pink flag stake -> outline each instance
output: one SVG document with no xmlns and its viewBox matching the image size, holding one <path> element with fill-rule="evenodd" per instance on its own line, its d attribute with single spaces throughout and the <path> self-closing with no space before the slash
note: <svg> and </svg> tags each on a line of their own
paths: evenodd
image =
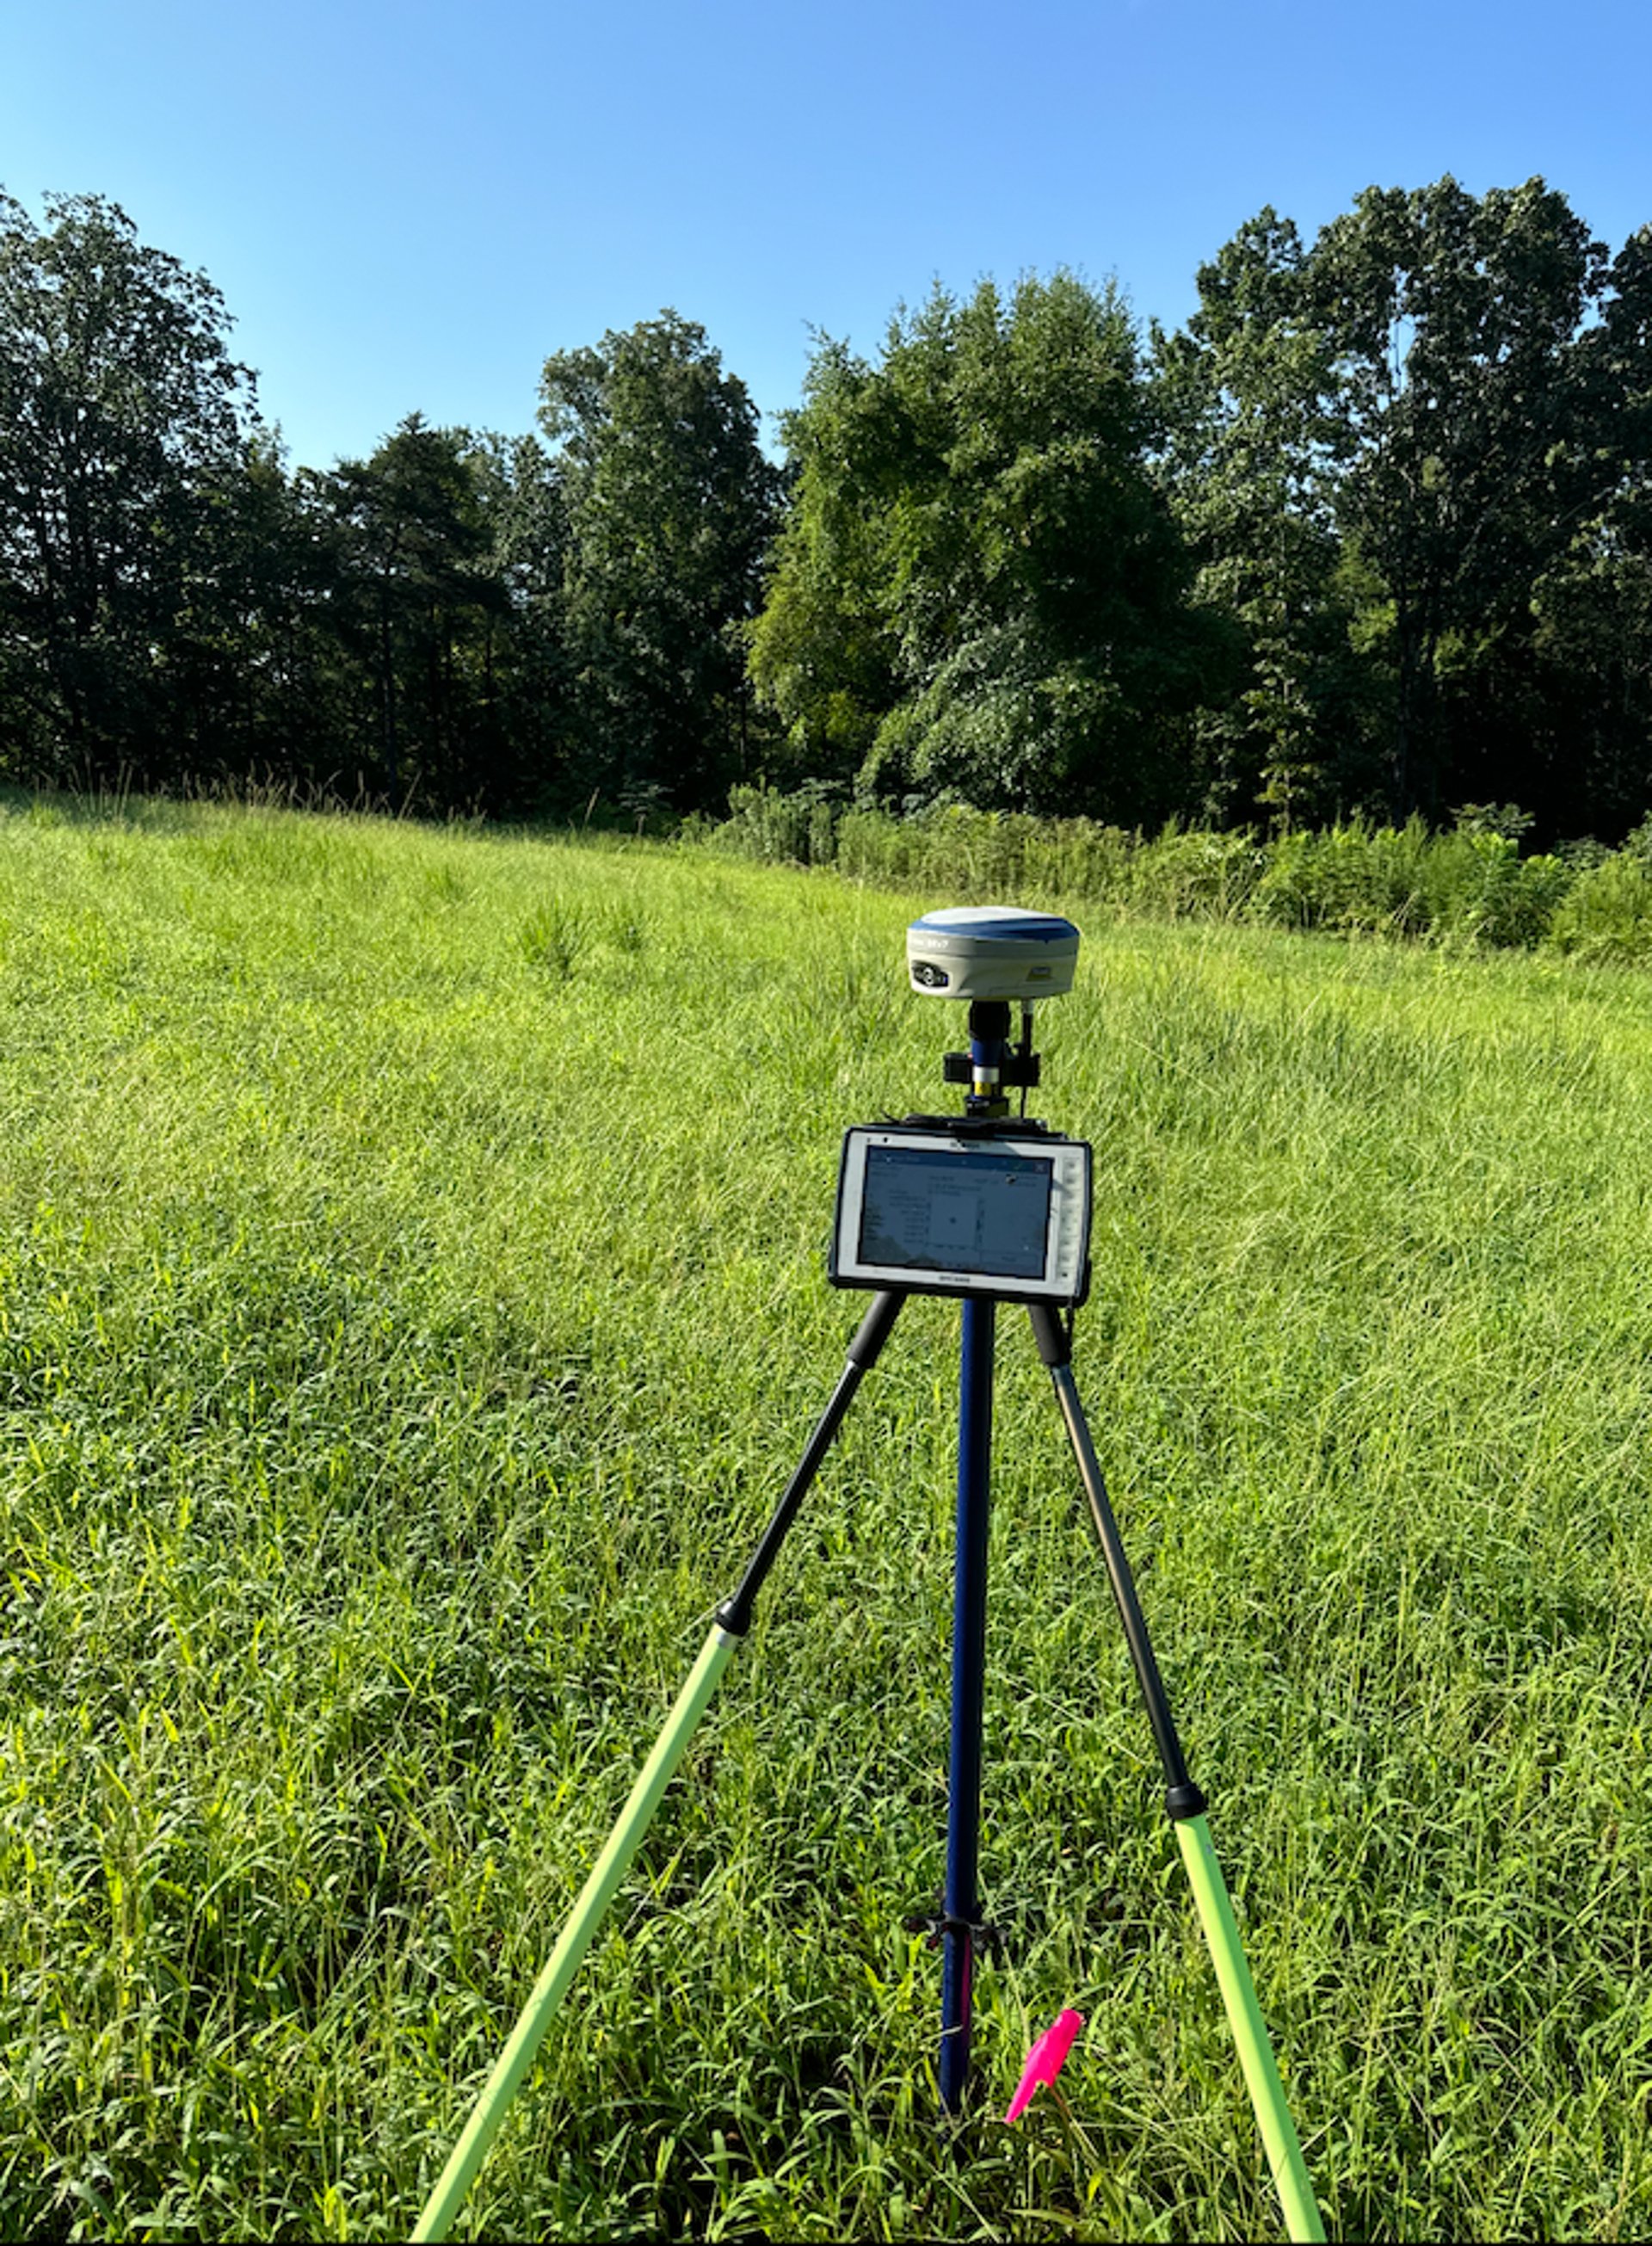
<svg viewBox="0 0 1652 2246">
<path fill-rule="evenodd" d="M 1018 2120 L 1030 2103 L 1038 2086 L 1055 2084 L 1078 2032 L 1084 2025 L 1084 2016 L 1073 2009 L 1065 2009 L 1033 2044 L 1020 2080 L 1004 2118 L 1009 2124 Z"/>
</svg>

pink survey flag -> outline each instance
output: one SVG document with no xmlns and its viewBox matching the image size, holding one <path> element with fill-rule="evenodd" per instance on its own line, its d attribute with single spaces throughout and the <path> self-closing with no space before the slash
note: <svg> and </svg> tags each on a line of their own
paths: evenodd
<svg viewBox="0 0 1652 2246">
<path fill-rule="evenodd" d="M 1018 2085 L 1004 2118 L 1009 2124 L 1016 2121 L 1030 2105 L 1037 2088 L 1043 2085 L 1053 2085 L 1061 2070 L 1078 2030 L 1084 2025 L 1084 2016 L 1073 2009 L 1065 2009 L 1033 2044 Z"/>
</svg>

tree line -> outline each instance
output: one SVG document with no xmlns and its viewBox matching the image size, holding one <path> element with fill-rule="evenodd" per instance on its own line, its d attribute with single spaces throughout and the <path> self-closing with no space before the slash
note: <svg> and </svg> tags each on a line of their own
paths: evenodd
<svg viewBox="0 0 1652 2246">
<path fill-rule="evenodd" d="M 750 396 L 697 324 L 671 312 L 545 361 L 537 428 L 512 437 L 407 419 L 366 459 L 293 468 L 230 342 L 224 299 L 97 195 L 48 198 L 42 221 L 0 196 L 0 779 L 170 789 L 241 778 L 425 810 L 559 817 L 595 803 L 629 818 L 720 812 L 731 787 L 759 777 L 829 802 L 1066 813 L 1148 829 L 1172 819 L 1287 831 L 1355 816 L 1439 820 L 1464 801 L 1521 804 L 1539 839 L 1621 836 L 1652 807 L 1652 227 L 1612 254 L 1541 180 L 1475 197 L 1449 178 L 1417 191 L 1370 188 L 1310 242 L 1270 208 L 1198 273 L 1198 309 L 1180 331 L 1139 326 L 1120 292 L 1061 272 L 898 311 L 874 357 L 821 337 L 772 463 Z"/>
</svg>

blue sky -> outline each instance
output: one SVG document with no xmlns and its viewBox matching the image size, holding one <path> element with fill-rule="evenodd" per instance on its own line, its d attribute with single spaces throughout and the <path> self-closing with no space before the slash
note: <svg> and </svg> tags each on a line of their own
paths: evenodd
<svg viewBox="0 0 1652 2246">
<path fill-rule="evenodd" d="M 1652 214 L 1652 1 L 1404 0 L 1356 10 L 1331 0 L 1019 0 L 1019 3 L 622 0 L 4 0 L 0 8 L 0 184 L 37 214 L 44 189 L 99 191 L 124 204 L 146 239 L 207 272 L 228 300 L 238 354 L 260 370 L 262 405 L 304 465 L 367 451 L 407 412 L 514 432 L 531 425 L 543 357 L 673 307 L 698 321 L 767 416 L 797 400 L 814 327 L 873 353 L 897 302 L 1058 264 L 1121 283 L 1139 315 L 1177 323 L 1193 309 L 1196 267 L 1268 201 L 1311 234 L 1370 183 L 1415 187 L 1450 171 L 1475 193 L 1542 173 L 1613 248 Z"/>
</svg>

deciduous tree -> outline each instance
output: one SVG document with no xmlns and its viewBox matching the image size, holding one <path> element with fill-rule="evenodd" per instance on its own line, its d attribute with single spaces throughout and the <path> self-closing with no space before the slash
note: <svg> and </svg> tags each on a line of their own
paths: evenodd
<svg viewBox="0 0 1652 2246">
<path fill-rule="evenodd" d="M 1230 695 L 1209 694 L 1198 720 L 1206 803 L 1217 816 L 1232 818 L 1263 807 L 1285 827 L 1350 807 L 1363 793 L 1356 664 L 1348 641 L 1350 604 L 1334 511 L 1344 439 L 1336 418 L 1336 382 L 1327 339 L 1315 320 L 1307 286 L 1307 254 L 1293 223 L 1268 208 L 1247 224 L 1197 276 L 1200 307 L 1181 333 L 1153 332 L 1153 388 L 1161 424 L 1156 468 L 1199 562 L 1196 598 L 1242 634 L 1245 668 Z"/>
<path fill-rule="evenodd" d="M 1007 300 L 989 282 L 962 304 L 938 290 L 915 315 L 896 317 L 875 368 L 829 343 L 817 351 L 805 406 L 785 424 L 797 493 L 753 643 L 753 677 L 787 727 L 795 758 L 844 773 L 853 759 L 861 791 L 887 798 L 952 794 L 980 805 L 1141 819 L 1183 807 L 1185 730 L 1215 643 L 1186 602 L 1191 569 L 1181 539 L 1142 465 L 1148 424 L 1131 320 L 1120 299 L 1064 275 L 1023 280 Z"/>
<path fill-rule="evenodd" d="M 1607 502 L 1622 477 L 1622 458 L 1602 419 L 1587 335 L 1608 286 L 1608 254 L 1564 200 L 1539 179 L 1475 198 L 1448 177 L 1423 190 L 1368 189 L 1316 239 L 1309 271 L 1314 313 L 1332 355 L 1343 462 L 1336 489 L 1336 524 L 1346 549 L 1375 575 L 1381 596 L 1366 617 L 1363 645 L 1390 683 L 1390 788 L 1394 808 L 1438 813 L 1447 794 L 1523 797 L 1526 775 L 1509 762 L 1517 744 L 1487 736 L 1478 719 L 1531 637 L 1533 589 L 1586 519 Z"/>
<path fill-rule="evenodd" d="M 332 512 L 341 532 L 343 580 L 354 597 L 357 650 L 371 677 L 382 772 L 390 795 L 454 807 L 486 793 L 499 745 L 492 663 L 493 628 L 505 608 L 473 441 L 466 430 L 434 428 L 414 412 L 364 461 L 342 461 L 328 480 Z"/>
<path fill-rule="evenodd" d="M 739 770 L 744 711 L 744 630 L 757 606 L 761 562 L 772 531 L 778 479 L 758 443 L 758 418 L 743 382 L 726 373 L 700 325 L 668 310 L 591 348 L 554 354 L 544 364 L 540 423 L 554 454 L 565 528 L 564 621 L 582 784 L 639 805 L 659 800 L 680 810 L 717 806 Z"/>
<path fill-rule="evenodd" d="M 37 227 L 19 203 L 0 196 L 0 688 L 4 759 L 17 771 L 65 774 L 125 760 L 139 778 L 164 782 L 176 776 L 167 715 L 166 665 L 190 614 L 208 595 L 198 568 L 215 487 L 243 468 L 255 422 L 252 375 L 228 355 L 224 303 L 207 278 L 143 243 L 120 208 L 96 195 L 47 198 L 45 227 Z"/>
</svg>

